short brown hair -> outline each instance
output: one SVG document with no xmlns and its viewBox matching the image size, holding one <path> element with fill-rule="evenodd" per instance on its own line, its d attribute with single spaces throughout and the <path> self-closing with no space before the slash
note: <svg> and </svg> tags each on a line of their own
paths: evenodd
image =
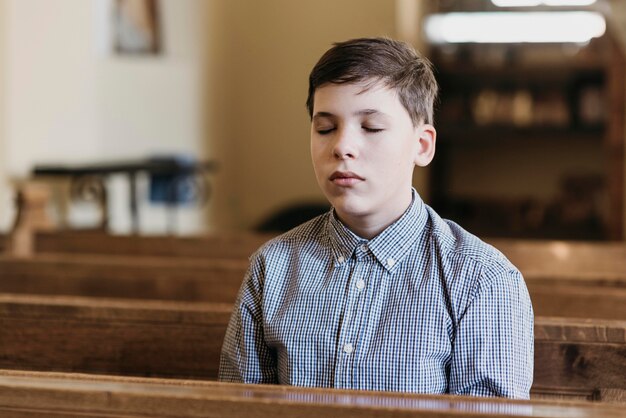
<svg viewBox="0 0 626 418">
<path fill-rule="evenodd" d="M 310 117 L 312 117 L 314 104 L 314 95 L 317 88 L 327 83 L 356 83 L 364 81 L 382 82 L 388 87 L 397 91 L 400 102 L 408 112 L 415 126 L 421 123 L 433 124 L 433 110 L 438 88 L 430 62 L 407 43 L 386 38 L 358 38 L 334 44 L 320 59 L 311 71 L 309 78 L 309 90 L 306 104 Z"/>
</svg>

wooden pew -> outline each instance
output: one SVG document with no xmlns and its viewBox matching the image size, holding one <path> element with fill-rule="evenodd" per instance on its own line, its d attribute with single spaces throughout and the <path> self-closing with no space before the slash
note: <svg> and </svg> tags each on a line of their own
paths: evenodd
<svg viewBox="0 0 626 418">
<path fill-rule="evenodd" d="M 608 398 L 609 400 L 626 402 L 626 321 L 544 317 L 535 317 L 535 362 L 533 392 L 538 397 L 545 395 L 551 397 L 598 399 Z"/>
<path fill-rule="evenodd" d="M 626 320 L 626 244 L 619 242 L 605 242 L 543 241 L 500 239 L 489 242 L 504 253 L 520 270 L 523 274 L 537 314 L 547 316 L 562 316 L 584 318 L 588 317 Z"/>
<path fill-rule="evenodd" d="M 520 269 L 524 275 L 537 314 L 545 316 L 591 317 L 613 319 L 626 319 L 626 244 L 614 242 L 575 242 L 498 239 L 489 241 L 506 254 Z M 115 236 L 93 232 L 39 232 L 36 236 L 36 248 L 41 254 L 55 251 L 81 254 L 96 253 L 114 255 L 126 254 L 131 265 L 140 262 L 136 256 L 171 258 L 227 258 L 243 260 L 271 235 L 241 234 L 184 238 L 162 237 Z M 197 289 L 207 289 L 204 280 L 197 282 L 187 273 L 186 278 L 169 287 L 165 278 L 165 271 L 175 272 L 176 268 L 164 268 L 164 273 L 148 276 L 160 278 L 157 284 L 149 283 L 152 279 L 148 278 L 136 287 L 129 280 L 119 283 L 125 273 L 112 277 L 103 273 L 109 268 L 97 268 L 102 274 L 89 273 L 88 280 L 71 287 L 69 281 L 77 282 L 78 277 L 65 277 L 61 286 L 53 284 L 59 277 L 48 279 L 50 284 L 21 283 L 11 288 L 12 284 L 7 282 L 0 291 L 21 292 L 28 285 L 32 285 L 31 292 L 47 294 L 68 294 L 113 297 L 183 300 L 201 300 L 227 302 L 234 300 L 234 294 L 243 275 L 238 271 L 233 274 L 237 283 L 224 291 L 220 299 L 213 299 L 213 290 L 209 295 Z M 152 271 L 151 261 L 145 260 L 137 270 Z M 40 281 L 53 275 L 53 271 L 60 271 L 54 266 L 39 277 Z M 225 280 L 220 283 L 220 289 L 231 283 Z M 138 280 L 142 273 L 133 273 Z M 120 266 L 115 271 L 120 272 L 124 268 Z M 42 263 L 38 266 L 47 270 Z M 37 271 L 34 265 L 30 271 Z M 97 277 L 104 279 L 97 283 Z M 5 280 L 9 280 L 5 270 Z"/>
<path fill-rule="evenodd" d="M 233 303 L 247 268 L 247 260 L 209 260 L 186 258 L 102 256 L 90 255 L 73 256 L 54 254 L 43 254 L 36 257 L 26 259 L 0 256 L 0 292 L 51 295 L 66 295 L 116 298 L 149 299 Z M 579 280 L 579 284 L 559 284 L 558 279 L 544 278 L 526 277 L 536 315 L 545 316 L 588 317 L 626 320 L 626 288 L 587 284 Z"/>
<path fill-rule="evenodd" d="M 8 251 L 8 239 L 7 235 L 3 234 L 0 234 L 0 253 L 4 253 Z"/>
<path fill-rule="evenodd" d="M 540 401 L 518 401 L 502 399 L 437 395 L 426 395 L 280 386 L 276 385 L 250 385 L 209 382 L 67 374 L 0 371 L 0 415 L 13 418 L 54 417 L 126 417 L 179 418 L 217 417 L 282 418 L 286 417 L 317 418 L 324 416 L 338 418 L 356 417 L 369 418 L 405 417 L 420 418 L 534 417 L 541 418 L 612 418 L 623 417 L 623 408 L 617 405 L 574 402 Z"/>
<path fill-rule="evenodd" d="M 152 257 L 106 256 L 86 255 L 76 256 L 47 254 L 31 258 L 19 258 L 0 256 L 0 292 L 51 295 L 66 295 L 114 298 L 149 299 L 181 301 L 199 301 L 233 303 L 248 265 L 247 260 L 233 260 L 173 259 Z"/>
<path fill-rule="evenodd" d="M 626 288 L 598 287 L 582 285 L 572 285 L 542 282 L 531 277 L 531 281 L 527 279 L 527 284 L 536 316 L 548 316 L 578 318 L 600 318 L 618 320 L 626 320 Z"/>
<path fill-rule="evenodd" d="M 605 286 L 626 288 L 626 244 L 622 242 L 590 242 L 501 239 L 487 239 L 487 241 L 503 252 L 522 272 L 528 281 L 557 281 L 561 284 Z M 188 237 L 154 236 L 116 236 L 100 232 L 36 232 L 35 237 L 35 254 L 57 253 L 197 258 L 214 258 L 245 259 L 261 245 L 274 236 L 270 234 L 240 233 Z"/>
<path fill-rule="evenodd" d="M 0 368 L 48 371 L 83 372 L 123 375 L 208 379 L 216 379 L 222 341 L 230 315 L 230 306 L 222 304 L 108 300 L 104 299 L 30 296 L 22 295 L 0 295 Z M 535 383 L 533 390 L 539 396 L 591 399 L 598 389 L 626 389 L 626 321 L 588 320 L 537 317 L 535 325 Z"/>
<path fill-rule="evenodd" d="M 557 282 L 562 285 L 600 286 L 626 288 L 626 243 L 620 242 L 587 242 L 565 241 L 537 241 L 529 240 L 493 239 L 488 241 L 505 254 L 520 270 L 524 275 L 527 281 Z"/>
<path fill-rule="evenodd" d="M 275 236 L 275 234 L 237 233 L 184 237 L 162 236 L 122 236 L 93 231 L 89 232 L 75 232 L 71 231 L 53 232 L 40 231 L 35 233 L 35 253 L 58 253 L 147 256 L 218 258 L 246 258 L 264 243 Z M 548 277 L 563 278 L 573 274 L 576 276 L 582 271 L 592 272 L 595 277 L 605 276 L 606 283 L 610 285 L 616 271 L 623 271 L 626 266 L 626 242 L 599 242 L 509 239 L 486 239 L 486 240 L 504 253 L 525 274 L 536 276 L 540 273 Z M 620 283 L 625 286 L 626 280 L 621 277 Z"/>
<path fill-rule="evenodd" d="M 106 255 L 177 257 L 220 258 L 246 259 L 264 243 L 275 236 L 275 234 L 235 233 L 214 235 L 185 237 L 163 236 L 119 236 L 98 232 L 36 232 L 34 240 L 34 254 L 45 253 L 97 254 Z"/>
<path fill-rule="evenodd" d="M 0 294 L 0 368 L 101 373 L 107 374 L 199 378 L 216 378 L 222 342 L 231 311 L 231 305 L 84 298 L 50 297 Z"/>
<path fill-rule="evenodd" d="M 96 231 L 35 231 L 34 236 L 34 253 L 59 253 L 172 257 L 223 258 L 245 259 L 265 242 L 276 234 L 261 234 L 250 232 L 184 237 L 162 236 L 118 236 Z M 626 287 L 626 280 L 622 272 L 626 269 L 626 244 L 622 242 L 593 242 L 542 240 L 492 239 L 485 240 L 501 250 L 525 275 L 535 277 L 572 280 L 572 285 L 578 276 L 587 281 L 591 276 L 599 283 L 606 285 Z M 0 236 L 0 250 L 8 238 Z"/>
</svg>

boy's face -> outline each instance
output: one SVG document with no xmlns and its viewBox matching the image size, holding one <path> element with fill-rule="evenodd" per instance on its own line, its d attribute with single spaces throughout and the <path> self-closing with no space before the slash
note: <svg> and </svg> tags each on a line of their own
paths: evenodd
<svg viewBox="0 0 626 418">
<path fill-rule="evenodd" d="M 400 102 L 396 92 L 381 84 L 370 85 L 366 88 L 364 84 L 336 84 L 328 83 L 315 90 L 311 137 L 311 154 L 317 181 L 327 198 L 334 207 L 339 218 L 356 232 L 360 229 L 373 227 L 378 232 L 399 218 L 411 202 L 412 175 L 415 164 L 424 166 L 429 163 L 434 152 L 434 127 L 425 124 L 415 127 L 407 111 Z"/>
</svg>

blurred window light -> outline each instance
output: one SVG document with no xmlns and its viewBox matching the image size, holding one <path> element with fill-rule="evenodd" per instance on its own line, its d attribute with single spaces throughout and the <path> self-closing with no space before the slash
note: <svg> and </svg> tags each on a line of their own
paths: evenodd
<svg viewBox="0 0 626 418">
<path fill-rule="evenodd" d="M 543 5 L 550 6 L 562 6 L 566 7 L 581 6 L 589 6 L 595 3 L 597 1 L 595 0 L 530 0 L 491 0 L 492 4 L 499 7 L 530 7 Z"/>
<path fill-rule="evenodd" d="M 594 12 L 580 11 L 562 11 L 560 12 L 482 12 L 435 14 L 427 17 L 425 23 L 425 32 L 429 41 L 436 44 L 447 43 L 586 43 L 593 38 L 602 36 L 606 30 L 606 21 L 602 14 Z"/>
</svg>

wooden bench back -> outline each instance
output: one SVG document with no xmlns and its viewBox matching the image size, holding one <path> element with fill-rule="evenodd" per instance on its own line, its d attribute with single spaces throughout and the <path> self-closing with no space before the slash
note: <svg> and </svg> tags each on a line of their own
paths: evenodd
<svg viewBox="0 0 626 418">
<path fill-rule="evenodd" d="M 0 368 L 99 373 L 121 375 L 203 378 L 216 379 L 222 342 L 231 312 L 231 306 L 224 304 L 204 304 L 84 298 L 50 297 L 0 294 Z"/>
<path fill-rule="evenodd" d="M 51 295 L 65 295 L 121 298 L 233 303 L 245 274 L 248 264 L 247 260 L 229 260 L 181 258 L 134 257 L 83 255 L 78 256 L 44 254 L 26 259 L 0 256 L 0 292 Z M 527 277 L 526 278 L 536 315 L 547 316 L 588 317 L 626 320 L 626 288 L 617 288 L 579 281 L 575 284 L 568 283 L 560 284 L 558 280 Z"/>
<path fill-rule="evenodd" d="M 626 320 L 626 288 L 598 287 L 591 286 L 550 283 L 545 284 L 539 281 L 528 280 L 527 285 L 532 302 L 535 315 L 540 316 L 552 316 L 576 318 L 598 318 L 618 320 Z"/>
<path fill-rule="evenodd" d="M 178 257 L 246 259 L 264 243 L 275 236 L 275 234 L 237 233 L 187 237 L 161 236 L 119 236 L 98 232 L 66 232 L 37 232 L 35 236 L 34 253 L 61 253 L 142 256 Z"/>
<path fill-rule="evenodd" d="M 559 392 L 564 397 L 578 397 L 583 394 L 588 400 L 600 396 L 598 391 L 610 388 L 622 391 L 620 395 L 615 394 L 614 397 L 623 396 L 626 392 L 626 321 L 541 317 L 535 317 L 535 362 L 533 392 L 539 394 L 545 393 L 552 397 Z"/>
<path fill-rule="evenodd" d="M 552 281 L 564 284 L 601 286 L 626 288 L 626 244 L 621 242 L 534 241 L 529 240 L 494 239 L 488 241 L 501 251 L 520 269 L 527 281 L 541 281 L 545 283 Z"/>
<path fill-rule="evenodd" d="M 83 372 L 124 375 L 209 379 L 216 379 L 222 341 L 230 315 L 230 306 L 222 304 L 128 301 L 85 298 L 41 297 L 18 295 L 0 295 L 0 368 L 50 371 Z M 626 381 L 623 377 L 626 369 L 626 321 L 585 320 L 537 317 L 535 325 L 535 375 L 534 388 L 543 396 L 554 394 L 567 397 L 591 398 L 595 390 L 602 388 L 626 389 Z"/>
<path fill-rule="evenodd" d="M 231 260 L 175 259 L 151 257 L 135 257 L 83 255 L 79 256 L 59 255 L 42 255 L 28 259 L 0 256 L 0 292 L 51 295 L 67 295 L 118 298 L 145 299 L 233 303 L 248 266 L 247 260 Z"/>
<path fill-rule="evenodd" d="M 274 234 L 240 233 L 222 234 L 210 236 L 177 237 L 167 236 L 117 236 L 99 232 L 36 232 L 35 237 L 35 253 L 58 253 L 174 257 L 215 258 L 227 258 L 246 259 L 264 243 L 275 236 Z M 601 277 L 610 282 L 614 277 L 616 272 L 623 272 L 626 268 L 626 244 L 622 242 L 597 242 L 505 239 L 486 239 L 503 253 L 525 274 L 529 274 L 534 277 L 541 275 L 545 277 L 563 278 L 573 274 L 577 276 L 582 272 L 591 272 L 595 278 Z M 626 279 L 620 282 L 626 287 Z"/>
<path fill-rule="evenodd" d="M 133 378 L 90 375 L 72 375 L 53 373 L 14 372 L 0 370 L 0 415 L 10 417 L 159 417 L 199 418 L 214 417 L 283 418 L 287 417 L 318 418 L 322 416 L 337 418 L 359 417 L 398 418 L 518 417 L 615 418 L 623 416 L 623 408 L 616 405 L 573 402 L 519 401 L 502 399 L 437 395 L 428 395 L 290 387 L 274 385 L 252 385 L 159 379 Z"/>
<path fill-rule="evenodd" d="M 257 248 L 275 235 L 269 234 L 240 233 L 187 237 L 155 236 L 117 236 L 99 232 L 37 232 L 34 239 L 35 254 L 52 253 L 162 257 L 247 259 Z M 563 285 L 567 279 L 568 284 L 589 283 L 611 286 L 626 287 L 626 244 L 621 242 L 588 242 L 500 239 L 486 239 L 503 253 L 531 280 L 557 280 Z"/>
</svg>

